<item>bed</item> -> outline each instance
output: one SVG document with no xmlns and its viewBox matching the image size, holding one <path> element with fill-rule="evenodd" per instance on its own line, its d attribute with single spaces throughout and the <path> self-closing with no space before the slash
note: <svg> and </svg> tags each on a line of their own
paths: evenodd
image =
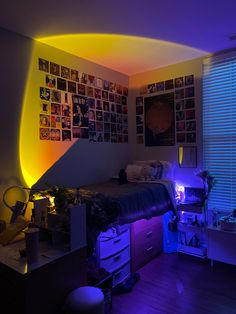
<svg viewBox="0 0 236 314">
<path fill-rule="evenodd" d="M 80 192 L 81 201 L 87 204 L 87 222 L 90 227 L 101 229 L 105 229 L 112 224 L 117 224 L 121 225 L 133 222 L 142 219 L 149 219 L 155 216 L 159 216 L 171 210 L 175 216 L 176 214 L 175 193 L 173 181 L 160 179 L 153 181 L 143 181 L 141 180 L 134 182 L 129 181 L 125 184 L 119 184 L 117 179 L 112 179 L 105 182 L 81 187 Z"/>
</svg>

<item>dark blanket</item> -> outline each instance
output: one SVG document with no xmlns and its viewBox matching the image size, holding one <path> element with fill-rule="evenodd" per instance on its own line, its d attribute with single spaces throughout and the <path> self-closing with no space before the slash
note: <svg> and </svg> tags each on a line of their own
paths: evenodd
<svg viewBox="0 0 236 314">
<path fill-rule="evenodd" d="M 96 224 L 100 228 L 103 224 L 105 226 L 115 222 L 119 224 L 123 224 L 133 222 L 140 219 L 148 219 L 154 216 L 158 216 L 163 214 L 170 210 L 175 210 L 169 192 L 164 184 L 160 182 L 150 183 L 133 183 L 129 182 L 126 184 L 119 185 L 117 180 L 113 179 L 103 183 L 85 186 L 80 189 L 80 193 L 82 200 L 89 206 L 88 221 L 89 224 Z"/>
</svg>

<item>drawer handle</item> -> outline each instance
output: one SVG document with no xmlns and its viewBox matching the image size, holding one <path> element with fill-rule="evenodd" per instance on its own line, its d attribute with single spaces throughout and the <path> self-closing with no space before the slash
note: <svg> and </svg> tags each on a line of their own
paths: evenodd
<svg viewBox="0 0 236 314">
<path fill-rule="evenodd" d="M 120 271 L 114 274 L 114 276 L 115 278 L 119 278 L 121 274 L 121 271 Z"/>
<path fill-rule="evenodd" d="M 121 241 L 121 238 L 114 240 L 113 244 L 114 243 L 115 244 Z"/>
<path fill-rule="evenodd" d="M 152 237 L 153 233 L 151 230 L 150 232 L 149 232 L 146 234 L 147 238 L 148 238 Z"/>
<path fill-rule="evenodd" d="M 113 258 L 115 262 L 116 261 L 119 260 L 121 256 L 121 254 L 118 255 Z"/>
<path fill-rule="evenodd" d="M 146 250 L 147 252 L 148 253 L 152 252 L 153 248 L 152 246 L 150 247 Z"/>
</svg>

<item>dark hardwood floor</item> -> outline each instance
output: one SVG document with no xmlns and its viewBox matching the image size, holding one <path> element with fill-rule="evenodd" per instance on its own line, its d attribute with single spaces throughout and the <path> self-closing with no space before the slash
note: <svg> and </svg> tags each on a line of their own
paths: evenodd
<svg viewBox="0 0 236 314">
<path fill-rule="evenodd" d="M 153 260 L 137 272 L 140 274 L 140 279 L 135 285 L 130 293 L 122 294 L 113 296 L 113 305 L 111 314 L 206 314 L 236 314 L 236 266 L 215 262 L 213 267 L 210 266 L 210 261 L 201 259 L 184 254 L 172 253 L 170 254 L 162 254 Z"/>
</svg>

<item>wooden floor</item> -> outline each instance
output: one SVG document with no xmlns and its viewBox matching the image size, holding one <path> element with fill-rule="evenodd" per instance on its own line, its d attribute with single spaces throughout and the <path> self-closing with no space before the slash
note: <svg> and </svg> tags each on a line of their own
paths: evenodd
<svg viewBox="0 0 236 314">
<path fill-rule="evenodd" d="M 215 262 L 213 267 L 210 266 L 210 261 L 201 259 L 183 254 L 172 253 L 170 254 L 162 254 L 138 271 L 140 275 L 140 279 L 133 288 L 132 292 L 113 296 L 113 305 L 111 314 L 206 314 L 236 314 L 236 266 Z"/>
</svg>

